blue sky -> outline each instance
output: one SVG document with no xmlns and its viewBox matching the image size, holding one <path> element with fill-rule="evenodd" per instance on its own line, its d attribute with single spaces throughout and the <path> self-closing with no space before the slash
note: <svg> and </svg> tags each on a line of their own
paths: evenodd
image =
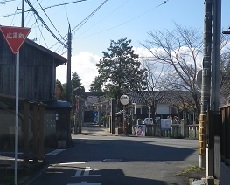
<svg viewBox="0 0 230 185">
<path fill-rule="evenodd" d="M 155 31 L 173 30 L 175 27 L 175 23 L 183 26 L 190 27 L 203 31 L 204 23 L 204 0 L 107 0 L 90 0 L 74 3 L 77 0 L 29 0 L 33 6 L 37 11 L 39 15 L 58 38 L 65 37 L 67 32 L 69 22 L 73 31 L 73 46 L 72 71 L 77 72 L 82 80 L 83 85 L 87 88 L 97 73 L 95 65 L 102 55 L 102 51 L 107 51 L 111 40 L 117 40 L 126 37 L 132 40 L 131 44 L 136 48 L 142 47 L 140 43 L 144 43 L 148 36 L 147 32 L 157 30 Z M 43 45 L 60 54 L 66 55 L 66 49 L 58 43 L 44 27 L 39 20 L 36 20 L 32 11 L 25 12 L 25 26 L 33 28 L 28 38 L 37 39 L 37 43 Z M 11 26 L 21 26 L 21 14 L 17 14 L 9 16 L 7 15 L 21 12 L 20 11 L 22 0 L 0 0 L 0 24 Z M 222 9 L 221 26 L 225 31 L 230 25 L 230 13 L 229 15 L 230 4 L 230 0 L 222 0 Z M 66 77 L 65 71 L 67 66 L 62 66 L 57 68 L 57 78 L 64 84 Z M 74 28 L 82 21 L 94 11 L 100 7 L 90 19 L 80 27 Z M 58 6 L 42 11 L 40 7 L 45 8 L 54 5 L 62 4 L 63 3 L 69 3 L 62 6 Z M 29 10 L 29 6 L 25 2 L 25 10 Z"/>
</svg>

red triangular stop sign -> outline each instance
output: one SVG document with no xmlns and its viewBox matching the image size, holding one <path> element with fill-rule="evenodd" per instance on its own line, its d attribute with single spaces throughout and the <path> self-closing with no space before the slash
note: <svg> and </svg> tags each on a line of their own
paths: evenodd
<svg viewBox="0 0 230 185">
<path fill-rule="evenodd" d="M 3 26 L 0 26 L 0 30 L 2 31 L 3 35 L 10 47 L 12 51 L 12 52 L 16 54 L 20 48 L 24 41 L 27 37 L 31 29 L 30 28 L 20 27 Z"/>
</svg>

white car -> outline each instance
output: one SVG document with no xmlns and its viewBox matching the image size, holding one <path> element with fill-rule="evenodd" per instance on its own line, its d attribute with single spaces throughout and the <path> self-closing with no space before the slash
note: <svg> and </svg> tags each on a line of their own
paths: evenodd
<svg viewBox="0 0 230 185">
<path fill-rule="evenodd" d="M 153 119 L 151 118 L 146 118 L 143 120 L 143 124 L 150 125 L 154 124 L 153 123 Z"/>
</svg>

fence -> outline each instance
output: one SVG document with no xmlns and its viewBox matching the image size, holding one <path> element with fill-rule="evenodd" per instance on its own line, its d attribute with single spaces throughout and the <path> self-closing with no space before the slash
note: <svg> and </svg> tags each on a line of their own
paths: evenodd
<svg viewBox="0 0 230 185">
<path fill-rule="evenodd" d="M 220 142 L 221 144 L 220 149 L 221 157 L 221 161 L 225 162 L 228 165 L 230 165 L 230 132 L 230 104 L 223 106 L 220 110 L 221 116 L 221 135 Z"/>
<path fill-rule="evenodd" d="M 181 124 L 172 124 L 171 129 L 167 130 L 161 130 L 161 128 L 160 124 L 150 125 L 146 125 L 146 136 L 155 136 L 162 137 L 179 138 L 185 138 L 198 139 L 199 135 L 199 125 L 197 124 L 190 125 L 186 125 L 182 122 Z"/>
</svg>

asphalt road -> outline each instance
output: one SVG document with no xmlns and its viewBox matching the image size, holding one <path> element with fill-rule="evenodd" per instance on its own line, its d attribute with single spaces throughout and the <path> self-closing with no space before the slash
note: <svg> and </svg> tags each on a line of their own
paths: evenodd
<svg viewBox="0 0 230 185">
<path fill-rule="evenodd" d="M 174 139 L 167 139 L 147 137 L 114 136 L 110 135 L 105 136 L 86 134 L 88 135 L 81 134 L 77 135 L 73 135 L 74 147 L 63 150 L 56 150 L 46 156 L 46 160 L 50 163 L 49 167 L 45 170 L 39 178 L 35 179 L 31 184 L 36 185 L 185 185 L 189 183 L 186 177 L 179 175 L 182 171 L 190 166 L 198 166 L 198 151 L 197 153 L 198 144 L 198 140 Z"/>
</svg>

